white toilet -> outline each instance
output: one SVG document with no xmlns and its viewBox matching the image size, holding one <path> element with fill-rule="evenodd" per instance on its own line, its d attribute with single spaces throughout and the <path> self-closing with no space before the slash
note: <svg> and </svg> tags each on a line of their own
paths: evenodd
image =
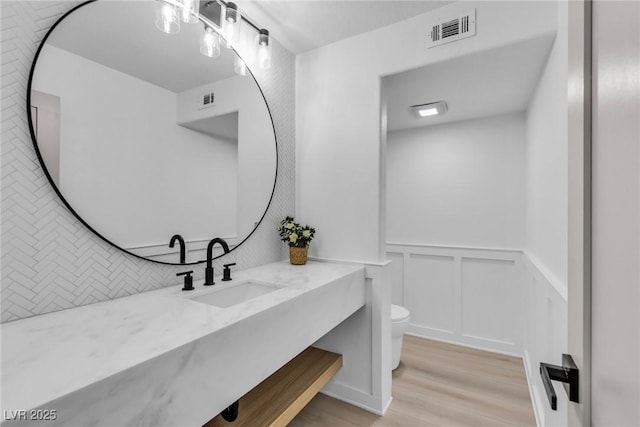
<svg viewBox="0 0 640 427">
<path fill-rule="evenodd" d="M 403 336 L 409 324 L 409 312 L 405 307 L 391 304 L 392 338 L 392 369 L 396 369 L 399 365 L 402 346 Z"/>
</svg>

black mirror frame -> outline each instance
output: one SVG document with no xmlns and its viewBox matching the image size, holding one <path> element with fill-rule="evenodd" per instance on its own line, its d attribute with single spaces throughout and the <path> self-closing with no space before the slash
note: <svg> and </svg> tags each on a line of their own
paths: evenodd
<svg viewBox="0 0 640 427">
<path fill-rule="evenodd" d="M 98 237 L 110 245 L 127 254 L 139 259 L 159 264 L 170 265 L 193 265 L 205 262 L 207 261 L 203 259 L 198 261 L 185 263 L 174 263 L 156 260 L 140 256 L 121 247 L 108 239 L 97 231 L 77 213 L 64 197 L 56 185 L 46 166 L 44 159 L 39 149 L 34 128 L 33 118 L 31 112 L 31 91 L 33 76 L 41 51 L 49 37 L 58 25 L 68 16 L 78 9 L 99 0 L 87 0 L 71 9 L 61 16 L 50 28 L 40 43 L 34 57 L 29 74 L 26 92 L 26 101 L 27 115 L 30 135 L 37 157 L 42 169 L 50 184 L 67 209 L 87 228 Z M 230 250 L 231 253 L 246 242 L 256 231 L 264 219 L 271 206 L 273 200 L 278 179 L 279 160 L 278 149 L 278 140 L 272 114 L 265 96 L 261 88 L 251 70 L 246 67 L 259 90 L 264 101 L 268 112 L 274 136 L 276 160 L 274 182 L 270 197 L 264 212 L 249 234 Z M 219 258 L 228 254 L 221 254 L 213 259 Z M 238 52 L 233 49 L 235 54 L 239 56 Z M 213 235 L 211 238 L 218 237 Z"/>
</svg>

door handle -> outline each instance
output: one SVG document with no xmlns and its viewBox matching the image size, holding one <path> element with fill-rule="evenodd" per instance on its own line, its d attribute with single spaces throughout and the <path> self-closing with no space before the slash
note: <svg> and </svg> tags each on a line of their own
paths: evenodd
<svg viewBox="0 0 640 427">
<path fill-rule="evenodd" d="M 579 402 L 579 371 L 572 357 L 567 354 L 562 354 L 562 366 L 559 366 L 540 362 L 540 372 L 543 384 L 549 401 L 551 406 L 552 410 L 557 410 L 557 397 L 553 385 L 551 381 L 554 380 L 562 382 L 571 402 Z"/>
</svg>

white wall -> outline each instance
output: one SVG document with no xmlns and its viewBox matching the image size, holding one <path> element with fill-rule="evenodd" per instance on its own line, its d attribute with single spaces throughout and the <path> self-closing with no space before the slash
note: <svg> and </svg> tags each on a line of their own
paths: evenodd
<svg viewBox="0 0 640 427">
<path fill-rule="evenodd" d="M 248 235 L 263 214 L 272 193 L 276 167 L 275 144 L 270 116 L 261 93 L 253 83 L 251 76 L 236 76 L 214 83 L 193 88 L 178 94 L 177 105 L 177 122 L 181 124 L 218 116 L 238 111 L 238 151 L 237 174 L 228 176 L 237 176 L 237 235 L 241 237 Z M 215 93 L 215 106 L 199 110 L 197 102 L 201 98 L 203 93 Z M 216 189 L 215 203 L 224 204 L 223 194 L 218 194 Z"/>
<path fill-rule="evenodd" d="M 187 129 L 176 124 L 176 94 L 167 90 L 47 44 L 41 53 L 33 83 L 34 89 L 60 97 L 60 187 L 63 194 L 77 213 L 107 238 L 125 248 L 159 244 L 167 245 L 171 235 L 179 233 L 188 240 L 217 236 L 234 237 L 237 231 L 237 195 L 238 149 L 237 144 Z M 205 196 L 213 186 L 215 194 Z"/>
<path fill-rule="evenodd" d="M 523 40 L 555 32 L 555 6 L 550 2 L 466 2 L 452 4 L 437 10 L 296 56 L 296 218 L 316 227 L 317 235 L 310 249 L 312 256 L 380 264 L 385 260 L 385 221 L 386 120 L 381 120 L 384 93 L 380 90 L 383 76 L 503 45 L 507 42 Z M 426 50 L 425 29 L 431 19 L 464 10 L 476 6 L 480 30 L 476 37 Z M 382 273 L 383 290 L 371 303 L 371 317 L 387 319 L 390 297 L 387 273 Z M 373 377 L 382 379 L 371 386 L 383 389 L 375 403 L 379 412 L 389 402 L 383 398 L 390 390 L 390 383 L 384 383 L 388 374 L 383 365 L 371 363 Z M 356 403 L 365 406 L 376 397 L 365 385 L 366 377 L 351 378 L 352 394 L 362 396 Z M 383 358 L 384 345 L 375 344 L 380 338 L 374 334 L 372 357 Z M 527 20 L 514 20 L 512 16 L 526 16 Z M 513 34 L 514 38 L 506 40 L 503 34 Z"/>
<path fill-rule="evenodd" d="M 526 190 L 526 232 L 524 250 L 525 312 L 524 349 L 525 363 L 537 419 L 541 425 L 565 425 L 568 399 L 561 386 L 556 383 L 558 398 L 558 411 L 551 410 L 539 373 L 539 362 L 545 362 L 561 365 L 563 353 L 567 353 L 567 297 L 568 229 L 568 10 L 566 2 L 557 2 L 557 15 L 558 31 L 549 58 L 527 111 Z"/>
<path fill-rule="evenodd" d="M 316 240 L 311 246 L 311 252 L 316 256 L 378 262 L 385 258 L 384 205 L 384 137 L 381 131 L 381 99 L 380 80 L 382 76 L 426 65 L 470 53 L 503 45 L 516 39 L 522 40 L 554 31 L 555 5 L 551 2 L 465 2 L 452 4 L 423 15 L 311 51 L 297 56 L 296 95 L 296 214 L 301 220 L 315 225 L 318 231 Z M 477 36 L 431 49 L 426 49 L 425 30 L 431 18 L 450 14 L 476 6 L 479 30 Z M 512 16 L 527 16 L 525 20 L 515 20 Z M 506 40 L 505 33 L 515 36 Z"/>
<path fill-rule="evenodd" d="M 389 132 L 387 144 L 387 243 L 442 245 L 507 249 L 522 248 L 524 242 L 525 162 L 525 123 L 524 112 L 499 116 Z"/>
<path fill-rule="evenodd" d="M 559 30 L 547 64 L 527 111 L 526 192 L 526 229 L 525 248 L 529 256 L 537 261 L 557 283 L 566 288 L 567 274 L 568 220 L 567 184 L 568 147 L 567 143 L 568 131 L 567 95 L 568 55 L 566 4 L 558 1 L 559 18 Z"/>
</svg>

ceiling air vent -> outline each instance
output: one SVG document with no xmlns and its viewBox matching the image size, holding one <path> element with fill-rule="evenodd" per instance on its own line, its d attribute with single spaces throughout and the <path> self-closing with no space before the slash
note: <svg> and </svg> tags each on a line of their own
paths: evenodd
<svg viewBox="0 0 640 427">
<path fill-rule="evenodd" d="M 474 36 L 476 33 L 476 9 L 474 8 L 461 15 L 444 19 L 440 19 L 429 26 L 430 30 L 427 46 L 429 48 L 450 42 L 459 40 L 463 38 Z"/>
</svg>

